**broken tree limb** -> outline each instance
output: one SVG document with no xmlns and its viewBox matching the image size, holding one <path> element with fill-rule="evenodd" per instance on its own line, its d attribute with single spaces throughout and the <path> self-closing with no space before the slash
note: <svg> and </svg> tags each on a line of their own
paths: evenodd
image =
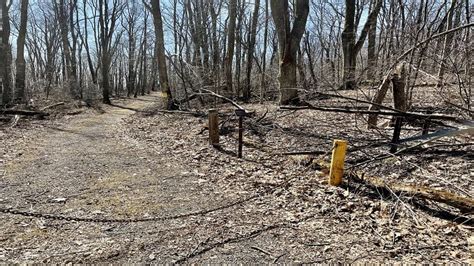
<svg viewBox="0 0 474 266">
<path fill-rule="evenodd" d="M 44 111 L 46 110 L 49 109 L 59 106 L 66 104 L 65 103 L 65 102 L 60 102 L 53 104 L 42 108 L 39 110 Z"/>
<path fill-rule="evenodd" d="M 234 101 L 226 97 L 216 93 L 210 90 L 203 88 L 199 88 L 199 90 L 203 91 L 212 96 L 223 100 L 230 103 L 238 109 L 243 110 L 245 110 L 246 109 Z"/>
<path fill-rule="evenodd" d="M 405 91 L 407 75 L 405 64 L 401 64 L 397 68 L 392 77 L 393 96 L 394 106 L 396 109 L 405 112 L 407 108 L 406 96 Z M 398 116 L 394 118 L 396 119 L 392 141 L 392 145 L 390 151 L 392 153 L 396 152 L 397 148 L 397 144 L 399 140 L 402 126 L 403 122 L 403 117 Z"/>
<path fill-rule="evenodd" d="M 395 70 L 390 70 L 389 72 L 384 78 L 382 82 L 372 100 L 372 103 L 368 110 L 372 111 L 376 111 L 380 110 L 380 106 L 381 106 L 383 101 L 390 86 L 390 81 L 392 81 L 397 74 L 403 72 L 401 71 L 405 68 L 404 64 L 399 64 L 396 68 Z M 368 121 L 368 127 L 369 129 L 376 128 L 378 119 L 378 114 L 374 113 L 373 114 L 369 114 Z M 405 110 L 401 110 L 399 111 L 403 111 Z"/>
<path fill-rule="evenodd" d="M 343 108 L 321 107 L 316 106 L 306 103 L 306 106 L 279 106 L 280 110 L 314 110 L 326 112 L 348 113 L 355 114 L 369 114 L 393 116 L 399 116 L 416 118 L 423 119 L 441 120 L 454 121 L 460 120 L 456 117 L 447 115 L 439 114 L 426 114 L 410 112 L 401 112 L 386 111 L 364 110 L 356 110 Z"/>
<path fill-rule="evenodd" d="M 354 175 L 350 178 L 354 181 L 359 182 L 372 187 L 378 190 L 390 190 L 395 193 L 406 193 L 414 197 L 430 200 L 438 202 L 443 203 L 456 208 L 464 212 L 472 212 L 474 209 L 474 199 L 467 197 L 460 196 L 450 192 L 431 188 L 422 186 L 414 185 L 392 182 L 387 182 L 381 178 L 375 177 L 369 177 L 365 176 L 362 178 L 357 175 Z"/>
<path fill-rule="evenodd" d="M 5 115 L 20 115 L 31 116 L 35 116 L 35 115 L 44 117 L 45 116 L 49 116 L 49 113 L 44 112 L 40 111 L 21 110 L 19 110 L 3 109 L 5 110 L 0 110 L 0 114 Z"/>
<path fill-rule="evenodd" d="M 445 129 L 429 134 L 405 139 L 400 142 L 406 142 L 416 140 L 422 140 L 427 139 L 427 140 L 417 143 L 413 145 L 397 151 L 396 153 L 383 154 L 374 158 L 369 159 L 351 166 L 349 169 L 351 169 L 377 161 L 392 157 L 395 155 L 402 153 L 432 142 L 438 139 L 445 137 L 454 136 L 462 134 L 467 134 L 474 135 L 474 124 L 471 122 L 466 122 L 463 127 L 455 129 Z"/>
<path fill-rule="evenodd" d="M 458 27 L 436 34 L 433 35 L 419 42 L 409 49 L 404 52 L 403 54 L 398 57 L 392 66 L 391 69 L 395 67 L 398 63 L 411 53 L 412 51 L 436 38 L 442 37 L 449 34 L 454 32 L 460 30 L 474 26 L 474 23 L 467 23 L 469 24 L 462 25 Z"/>
</svg>

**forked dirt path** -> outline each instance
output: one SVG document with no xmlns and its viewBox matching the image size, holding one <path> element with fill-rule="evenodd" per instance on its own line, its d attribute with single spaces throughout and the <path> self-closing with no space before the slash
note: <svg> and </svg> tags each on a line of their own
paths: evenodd
<svg viewBox="0 0 474 266">
<path fill-rule="evenodd" d="M 0 205 L 35 212 L 66 215 L 74 217 L 117 218 L 131 218 L 170 215 L 192 211 L 208 205 L 211 192 L 201 187 L 185 166 L 171 160 L 159 151 L 150 149 L 144 142 L 120 136 L 122 120 L 138 111 L 153 105 L 159 97 L 155 94 L 108 107 L 103 107 L 105 112 L 101 114 L 82 114 L 74 117 L 62 126 L 47 126 L 36 135 L 29 138 L 20 149 L 16 159 L 6 163 L 0 183 Z M 110 224 L 83 223 L 56 221 L 0 214 L 0 262 L 109 261 L 125 256 L 132 256 L 133 250 L 140 248 L 140 241 L 134 238 L 145 238 L 151 235 L 154 242 L 158 240 L 153 235 L 160 229 L 176 227 L 173 220 L 166 223 Z M 140 257 L 148 258 L 148 254 L 140 254 Z M 129 248 L 133 241 L 135 248 Z M 144 240 L 145 244 L 151 240 Z"/>
</svg>

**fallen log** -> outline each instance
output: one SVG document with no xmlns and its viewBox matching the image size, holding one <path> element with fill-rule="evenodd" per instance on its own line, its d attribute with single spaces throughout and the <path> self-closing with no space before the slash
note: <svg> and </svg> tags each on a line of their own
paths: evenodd
<svg viewBox="0 0 474 266">
<path fill-rule="evenodd" d="M 387 182 L 381 178 L 377 177 L 366 177 L 368 176 L 361 177 L 354 173 L 351 177 L 352 180 L 361 183 L 378 190 L 382 190 L 389 191 L 395 193 L 406 193 L 412 196 L 417 198 L 430 200 L 446 204 L 467 213 L 474 211 L 474 199 L 457 195 L 453 193 L 446 191 L 434 189 L 428 187 L 392 182 Z"/>
<path fill-rule="evenodd" d="M 0 114 L 5 115 L 15 115 L 34 116 L 39 116 L 43 117 L 45 116 L 49 116 L 49 113 L 44 112 L 40 111 L 21 110 L 16 110 L 6 109 L 2 109 L 4 110 L 0 110 Z"/>
<path fill-rule="evenodd" d="M 400 111 L 400 112 L 387 111 L 365 110 L 349 109 L 343 108 L 323 107 L 315 106 L 307 103 L 307 106 L 280 106 L 280 110 L 314 110 L 326 112 L 346 113 L 355 114 L 383 115 L 392 116 L 409 117 L 413 118 L 426 119 L 437 120 L 458 121 L 459 118 L 452 116 L 441 114 L 426 114 L 410 112 L 404 112 Z"/>
</svg>

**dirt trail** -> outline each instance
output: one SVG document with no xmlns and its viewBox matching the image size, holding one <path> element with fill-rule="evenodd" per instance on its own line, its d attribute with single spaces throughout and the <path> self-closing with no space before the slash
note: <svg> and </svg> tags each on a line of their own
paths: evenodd
<svg viewBox="0 0 474 266">
<path fill-rule="evenodd" d="M 117 135 L 123 119 L 153 104 L 158 100 L 156 94 L 104 108 L 104 114 L 83 114 L 75 117 L 62 127 L 46 126 L 42 133 L 28 141 L 17 159 L 6 163 L 3 176 L 0 180 L 1 205 L 38 212 L 62 214 L 77 217 L 120 218 L 143 217 L 181 213 L 196 209 L 200 197 L 205 207 L 209 194 L 203 189 L 196 185 L 192 175 L 178 162 L 172 162 L 159 151 L 149 149 L 145 142 L 124 138 Z M 116 257 L 136 233 L 150 229 L 155 230 L 160 224 L 119 225 L 109 224 L 80 224 L 29 218 L 0 214 L 0 261 L 64 261 L 110 261 L 110 257 Z M 126 239 L 114 237 L 121 232 L 128 235 Z"/>
</svg>

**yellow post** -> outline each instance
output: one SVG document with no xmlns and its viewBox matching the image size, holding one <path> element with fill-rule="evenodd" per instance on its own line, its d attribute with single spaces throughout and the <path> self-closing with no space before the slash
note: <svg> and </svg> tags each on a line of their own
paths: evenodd
<svg viewBox="0 0 474 266">
<path fill-rule="evenodd" d="M 347 147 L 347 141 L 343 140 L 334 140 L 334 145 L 332 153 L 332 158 L 329 176 L 329 184 L 334 186 L 338 186 L 342 183 L 342 179 L 344 171 L 344 163 Z"/>
</svg>

